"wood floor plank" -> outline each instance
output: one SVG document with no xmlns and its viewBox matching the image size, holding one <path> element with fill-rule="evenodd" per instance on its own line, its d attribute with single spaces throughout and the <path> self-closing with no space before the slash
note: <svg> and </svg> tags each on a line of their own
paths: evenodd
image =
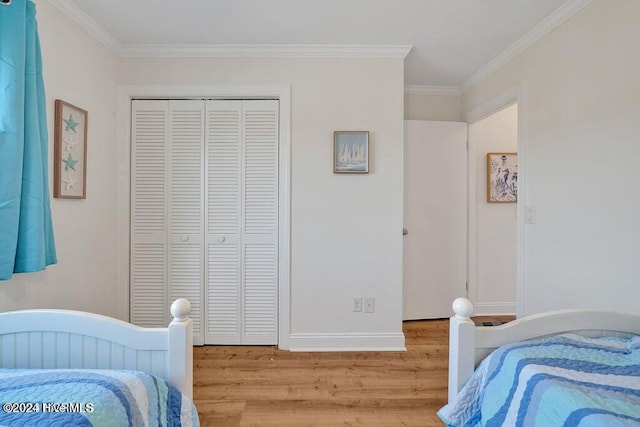
<svg viewBox="0 0 640 427">
<path fill-rule="evenodd" d="M 426 426 L 438 421 L 430 414 L 428 400 L 424 399 L 394 400 L 364 400 L 337 401 L 331 400 L 297 401 L 258 401 L 248 403 L 240 425 L 242 427 L 288 427 L 311 426 L 370 426 L 375 427 L 404 426 Z"/>
<path fill-rule="evenodd" d="M 220 400 L 209 400 L 199 399 L 196 402 L 200 420 L 200 425 L 204 427 L 210 426 L 219 427 L 238 427 L 244 412 L 246 401 Z"/>
</svg>

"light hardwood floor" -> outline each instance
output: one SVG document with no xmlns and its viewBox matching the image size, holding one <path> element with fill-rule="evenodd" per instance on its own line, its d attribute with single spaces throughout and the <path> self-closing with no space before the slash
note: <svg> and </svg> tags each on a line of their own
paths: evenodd
<svg viewBox="0 0 640 427">
<path fill-rule="evenodd" d="M 273 347 L 204 346 L 194 348 L 194 400 L 200 416 L 201 425 L 222 427 L 253 426 L 267 427 L 340 426 L 379 426 L 383 427 L 408 426 L 442 426 L 435 412 L 446 403 L 447 390 L 448 335 L 448 320 L 406 321 L 403 326 L 407 352 L 374 352 L 300 353 L 281 351 Z"/>
</svg>

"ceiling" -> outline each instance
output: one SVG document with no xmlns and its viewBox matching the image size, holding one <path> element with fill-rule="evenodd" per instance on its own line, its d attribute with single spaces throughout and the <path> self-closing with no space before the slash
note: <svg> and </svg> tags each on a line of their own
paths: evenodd
<svg viewBox="0 0 640 427">
<path fill-rule="evenodd" d="M 567 2 L 567 0 L 181 0 L 69 0 L 110 35 L 120 46 L 145 45 L 407 45 L 414 46 L 406 58 L 405 85 L 460 87 L 476 73 L 528 33 Z"/>
</svg>

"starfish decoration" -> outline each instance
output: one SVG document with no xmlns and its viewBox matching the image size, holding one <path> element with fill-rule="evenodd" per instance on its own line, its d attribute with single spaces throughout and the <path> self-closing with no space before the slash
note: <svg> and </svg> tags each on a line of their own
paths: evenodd
<svg viewBox="0 0 640 427">
<path fill-rule="evenodd" d="M 73 160 L 70 152 L 68 156 L 69 157 L 65 160 L 66 159 L 62 159 L 62 161 L 65 165 L 65 171 L 69 171 L 69 169 L 76 171 L 75 166 L 75 164 L 79 161 L 77 160 Z"/>
<path fill-rule="evenodd" d="M 65 131 L 69 131 L 70 130 L 76 133 L 76 128 L 80 123 L 75 121 L 72 115 L 73 114 L 69 114 L 69 119 L 62 119 L 65 123 L 66 124 Z"/>
<path fill-rule="evenodd" d="M 66 139 L 63 138 L 63 141 L 66 146 L 67 146 L 66 151 L 71 152 L 69 151 L 73 151 L 76 145 L 79 144 L 79 141 L 73 141 Z"/>
<path fill-rule="evenodd" d="M 66 191 L 68 191 L 74 189 L 74 185 L 77 181 L 77 179 L 73 179 L 70 177 L 66 178 L 68 179 L 63 178 L 62 181 L 64 182 L 66 187 Z"/>
</svg>

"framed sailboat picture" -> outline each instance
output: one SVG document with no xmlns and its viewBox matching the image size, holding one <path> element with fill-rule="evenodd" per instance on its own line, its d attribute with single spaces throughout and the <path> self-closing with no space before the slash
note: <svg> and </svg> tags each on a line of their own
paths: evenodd
<svg viewBox="0 0 640 427">
<path fill-rule="evenodd" d="M 334 173 L 369 173 L 369 131 L 334 131 Z"/>
</svg>

